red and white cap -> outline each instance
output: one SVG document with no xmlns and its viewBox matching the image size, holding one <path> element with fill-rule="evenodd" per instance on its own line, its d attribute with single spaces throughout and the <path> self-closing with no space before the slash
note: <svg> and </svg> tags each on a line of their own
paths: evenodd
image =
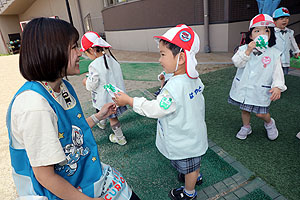
<svg viewBox="0 0 300 200">
<path fill-rule="evenodd" d="M 81 40 L 81 47 L 80 51 L 84 52 L 85 51 L 91 47 L 97 46 L 107 48 L 112 46 L 109 44 L 104 40 L 100 37 L 98 33 L 91 31 L 89 31 L 84 34 Z"/>
<path fill-rule="evenodd" d="M 198 35 L 188 26 L 184 24 L 180 24 L 175 27 L 170 29 L 165 33 L 161 36 L 154 36 L 154 37 L 158 42 L 161 39 L 165 40 L 171 43 L 176 45 L 184 50 L 185 55 L 186 59 L 185 65 L 187 74 L 190 78 L 194 79 L 199 77 L 199 75 L 196 69 L 197 63 L 195 56 L 198 52 L 200 48 L 200 41 Z"/>
<path fill-rule="evenodd" d="M 272 17 L 266 14 L 259 14 L 255 16 L 250 22 L 249 31 L 252 28 L 260 26 L 275 27 L 275 24 Z"/>
</svg>

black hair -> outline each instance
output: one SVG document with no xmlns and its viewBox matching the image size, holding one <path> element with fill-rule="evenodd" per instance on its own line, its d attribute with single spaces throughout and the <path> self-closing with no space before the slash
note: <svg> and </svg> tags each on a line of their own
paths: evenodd
<svg viewBox="0 0 300 200">
<path fill-rule="evenodd" d="M 110 69 L 109 68 L 105 54 L 104 50 L 105 49 L 107 49 L 112 57 L 114 59 L 118 62 L 117 60 L 112 53 L 108 47 L 106 48 L 101 47 L 97 46 L 93 47 L 92 47 L 97 53 L 102 52 L 104 52 L 103 54 L 104 60 L 105 65 L 106 69 Z M 88 52 L 90 53 L 90 51 L 88 48 L 87 51 Z"/>
<path fill-rule="evenodd" d="M 271 47 L 275 45 L 276 43 L 276 37 L 274 31 L 274 27 L 268 27 L 270 31 L 270 37 L 268 41 L 268 46 Z M 248 44 L 253 40 L 251 39 L 250 38 L 250 37 L 254 28 L 251 28 L 246 34 L 245 43 Z"/>
<path fill-rule="evenodd" d="M 29 81 L 47 81 L 52 82 L 67 75 L 67 70 L 71 45 L 75 44 L 79 38 L 78 30 L 69 23 L 63 20 L 50 18 L 35 18 L 26 25 L 22 34 L 22 35 L 19 64 L 20 72 L 25 79 Z"/>
<path fill-rule="evenodd" d="M 273 21 L 277 21 L 278 19 L 288 17 L 289 18 L 291 16 L 280 16 L 282 17 L 274 18 L 273 17 Z"/>
<path fill-rule="evenodd" d="M 167 48 L 171 50 L 174 57 L 180 52 L 184 52 L 184 50 L 180 47 L 174 44 L 162 39 L 161 38 L 159 42 L 162 42 Z"/>
</svg>

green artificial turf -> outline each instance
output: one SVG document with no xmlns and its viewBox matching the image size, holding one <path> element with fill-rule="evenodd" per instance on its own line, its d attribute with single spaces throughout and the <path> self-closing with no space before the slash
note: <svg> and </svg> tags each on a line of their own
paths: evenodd
<svg viewBox="0 0 300 200">
<path fill-rule="evenodd" d="M 268 141 L 262 119 L 258 119 L 255 115 L 251 115 L 251 124 L 253 132 L 246 140 L 239 140 L 234 137 L 242 125 L 241 117 L 241 113 L 238 107 L 228 104 L 227 100 L 231 85 L 236 69 L 233 67 L 206 74 L 199 75 L 205 85 L 204 94 L 206 102 L 206 120 L 208 131 L 208 137 L 232 156 L 253 172 L 275 188 L 280 193 L 289 199 L 299 200 L 300 194 L 300 174 L 299 170 L 300 166 L 300 140 L 294 136 L 300 131 L 299 119 L 300 115 L 300 77 L 291 76 L 289 75 L 285 77 L 288 90 L 282 93 L 281 99 L 271 103 L 270 110 L 271 117 L 275 119 L 279 133 L 279 137 L 274 141 Z"/>
<path fill-rule="evenodd" d="M 121 63 L 122 72 L 123 74 L 124 80 L 128 80 L 147 81 L 157 81 L 157 75 L 161 73 L 163 70 L 163 69 L 159 63 Z"/>
<path fill-rule="evenodd" d="M 239 199 L 242 200 L 271 200 L 273 199 L 266 194 L 260 189 L 257 189 L 253 191 L 245 196 Z"/>
<path fill-rule="evenodd" d="M 124 80 L 128 80 L 147 81 L 157 81 L 157 75 L 161 73 L 163 70 L 159 63 L 120 63 L 123 75 Z M 79 64 L 80 74 L 82 74 L 88 72 L 88 67 L 92 60 L 81 57 L 80 60 Z"/>
<path fill-rule="evenodd" d="M 80 73 L 81 74 L 88 72 L 88 68 L 89 64 L 93 61 L 92 60 L 83 58 L 84 57 L 80 57 L 79 65 Z"/>
<path fill-rule="evenodd" d="M 171 165 L 169 160 L 164 157 L 157 149 L 155 145 L 156 127 L 156 120 L 147 118 L 139 115 L 130 109 L 119 118 L 121 123 L 123 132 L 127 139 L 128 144 L 121 146 L 111 143 L 108 138 L 109 134 L 113 132 L 109 126 L 104 131 L 94 126 L 93 131 L 99 150 L 101 161 L 110 165 L 119 170 L 141 199 L 149 200 L 150 199 L 163 200 L 168 199 L 168 193 L 170 189 L 179 187 L 183 184 L 177 181 L 177 172 Z M 201 186 L 197 186 L 196 189 L 199 190 L 223 180 L 237 173 L 237 171 L 228 164 L 214 152 L 209 149 L 208 150 L 202 161 L 201 171 L 203 174 L 203 183 Z M 90 115 L 95 111 L 92 107 L 91 102 L 83 103 L 83 109 L 86 116 Z M 134 91 L 129 94 L 135 96 L 145 96 L 141 91 Z"/>
</svg>

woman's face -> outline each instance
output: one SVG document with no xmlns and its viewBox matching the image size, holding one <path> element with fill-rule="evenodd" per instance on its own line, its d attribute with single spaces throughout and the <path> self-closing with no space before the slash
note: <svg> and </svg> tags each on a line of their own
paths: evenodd
<svg viewBox="0 0 300 200">
<path fill-rule="evenodd" d="M 269 39 L 270 37 L 270 29 L 268 27 L 264 26 L 258 26 L 260 27 L 255 27 L 252 31 L 250 37 L 250 39 L 254 40 L 257 36 L 262 35 L 267 35 Z"/>
<path fill-rule="evenodd" d="M 79 65 L 79 59 L 81 55 L 81 53 L 79 49 L 78 48 L 77 43 L 74 43 L 71 47 L 69 55 L 69 60 L 67 70 L 67 75 L 76 75 L 80 74 Z"/>
</svg>

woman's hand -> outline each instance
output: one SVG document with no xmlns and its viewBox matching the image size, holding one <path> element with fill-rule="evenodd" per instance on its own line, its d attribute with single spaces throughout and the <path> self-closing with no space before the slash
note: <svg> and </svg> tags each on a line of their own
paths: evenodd
<svg viewBox="0 0 300 200">
<path fill-rule="evenodd" d="M 129 105 L 132 107 L 133 107 L 133 98 L 122 92 L 118 92 L 115 96 L 115 98 L 112 98 L 117 105 L 120 106 L 124 106 L 128 104 Z"/>
<path fill-rule="evenodd" d="M 97 119 L 101 120 L 105 119 L 112 114 L 116 113 L 116 105 L 113 103 L 106 103 L 108 104 L 104 104 L 99 112 L 95 114 L 97 118 Z"/>
<path fill-rule="evenodd" d="M 85 87 L 86 85 L 87 77 L 86 77 L 82 80 L 82 83 Z"/>
<path fill-rule="evenodd" d="M 275 101 L 279 99 L 280 99 L 281 94 L 281 90 L 279 88 L 275 87 L 270 90 L 268 91 L 273 94 L 271 95 L 270 99 L 271 101 Z"/>
<path fill-rule="evenodd" d="M 245 52 L 246 55 L 249 56 L 253 50 L 255 47 L 256 49 L 256 43 L 253 41 L 251 41 L 248 45 L 247 50 Z"/>
</svg>

